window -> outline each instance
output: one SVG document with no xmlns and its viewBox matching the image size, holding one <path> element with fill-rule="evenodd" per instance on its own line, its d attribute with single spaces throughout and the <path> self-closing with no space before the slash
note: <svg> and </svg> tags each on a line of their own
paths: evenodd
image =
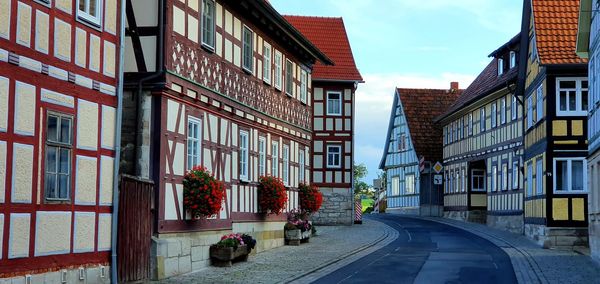
<svg viewBox="0 0 600 284">
<path fill-rule="evenodd" d="M 46 139 L 46 147 L 45 158 L 46 162 L 45 171 L 45 191 L 46 199 L 51 200 L 69 200 L 70 191 L 71 169 L 72 137 L 72 117 L 60 114 L 49 113 L 47 117 L 46 126 L 47 130 Z"/>
<path fill-rule="evenodd" d="M 342 94 L 339 92 L 327 92 L 327 115 L 341 115 L 342 111 L 341 109 L 342 107 L 342 98 L 341 100 Z"/>
<path fill-rule="evenodd" d="M 410 194 L 415 194 L 415 176 L 414 174 L 410 174 L 405 176 L 405 194 L 409 195 Z"/>
<path fill-rule="evenodd" d="M 443 129 L 443 143 L 444 145 L 448 144 L 447 134 L 448 130 L 447 132 L 447 127 L 446 125 Z"/>
<path fill-rule="evenodd" d="M 340 168 L 341 166 L 341 146 L 337 145 L 328 145 L 327 148 L 327 167 L 332 168 Z"/>
<path fill-rule="evenodd" d="M 455 141 L 454 136 L 455 135 L 454 130 L 454 122 L 452 122 L 450 126 L 450 143 L 451 143 Z"/>
<path fill-rule="evenodd" d="M 502 75 L 504 72 L 504 60 L 501 58 L 499 58 L 497 62 L 498 74 L 498 76 Z"/>
<path fill-rule="evenodd" d="M 239 168 L 240 166 L 239 173 L 240 179 L 246 181 L 248 180 L 248 163 L 249 159 L 248 158 L 249 154 L 248 149 L 248 132 L 242 131 L 240 131 L 240 138 L 239 145 L 240 149 L 239 154 Z"/>
<path fill-rule="evenodd" d="M 275 177 L 278 177 L 279 175 L 279 169 L 278 167 L 279 163 L 278 159 L 279 159 L 278 153 L 279 155 L 279 147 L 278 142 L 272 142 L 271 164 L 271 175 Z"/>
<path fill-rule="evenodd" d="M 215 46 L 215 4 L 214 0 L 203 0 L 202 5 L 202 25 L 201 29 L 202 43 L 204 46 L 214 50 Z"/>
<path fill-rule="evenodd" d="M 269 84 L 271 83 L 272 71 L 272 51 L 271 46 L 267 43 L 265 41 L 263 48 L 263 79 L 265 83 Z"/>
<path fill-rule="evenodd" d="M 461 192 L 465 192 L 466 190 L 466 182 L 465 169 L 462 169 L 461 172 Z"/>
<path fill-rule="evenodd" d="M 468 119 L 468 135 L 471 136 L 473 135 L 473 113 L 470 113 Z"/>
<path fill-rule="evenodd" d="M 543 87 L 541 84 L 536 90 L 536 123 L 542 120 L 543 116 L 543 108 L 544 104 Z"/>
<path fill-rule="evenodd" d="M 303 70 L 301 72 L 301 77 L 300 96 L 300 100 L 302 103 L 306 103 L 307 101 L 308 85 L 307 87 L 308 76 L 307 71 Z"/>
<path fill-rule="evenodd" d="M 265 176 L 266 174 L 266 140 L 264 137 L 260 137 L 258 143 L 259 141 L 259 165 L 258 163 L 259 171 L 259 175 L 261 176 Z"/>
<path fill-rule="evenodd" d="M 501 124 L 505 124 L 506 122 L 506 98 L 502 98 L 500 102 L 500 122 Z"/>
<path fill-rule="evenodd" d="M 585 159 L 581 158 L 559 158 L 554 160 L 554 189 L 555 193 L 576 193 L 587 192 L 587 164 Z"/>
<path fill-rule="evenodd" d="M 497 105 L 495 101 L 491 106 L 491 128 L 495 128 L 497 125 Z"/>
<path fill-rule="evenodd" d="M 518 115 L 518 103 L 516 95 L 513 94 L 512 99 L 512 104 L 511 108 L 512 120 L 516 120 Z"/>
<path fill-rule="evenodd" d="M 282 171 L 283 177 L 282 177 L 284 185 L 289 186 L 289 146 L 287 145 L 283 145 L 283 151 L 282 155 L 283 163 L 283 167 Z"/>
<path fill-rule="evenodd" d="M 517 161 L 513 161 L 512 168 L 512 188 L 514 189 L 518 189 L 519 185 L 519 162 Z"/>
<path fill-rule="evenodd" d="M 398 149 L 399 151 L 403 151 L 407 150 L 407 139 L 406 134 L 403 133 L 398 135 L 398 139 L 397 143 L 398 145 Z"/>
<path fill-rule="evenodd" d="M 286 60 L 285 73 L 286 71 L 285 78 L 285 93 L 290 96 L 294 96 L 293 88 L 294 90 L 294 85 L 293 64 L 290 60 Z"/>
<path fill-rule="evenodd" d="M 195 166 L 200 165 L 201 141 L 201 121 L 195 118 L 189 117 L 188 120 L 187 146 L 187 170 L 191 170 Z"/>
<path fill-rule="evenodd" d="M 454 193 L 453 186 L 453 172 L 450 172 L 449 175 L 449 191 L 450 193 Z"/>
<path fill-rule="evenodd" d="M 557 116 L 580 116 L 587 115 L 588 103 L 588 83 L 587 78 L 557 78 L 557 100 L 556 108 Z"/>
<path fill-rule="evenodd" d="M 530 41 L 530 53 L 529 55 L 530 61 L 534 61 L 537 60 L 537 49 L 536 38 L 535 34 L 534 34 Z"/>
<path fill-rule="evenodd" d="M 484 132 L 486 129 L 486 118 L 485 107 L 482 107 L 480 110 L 480 132 Z"/>
<path fill-rule="evenodd" d="M 273 84 L 276 89 L 281 90 L 282 80 L 282 53 L 276 50 L 274 54 L 274 80 Z"/>
<path fill-rule="evenodd" d="M 527 188 L 528 196 L 533 196 L 533 163 L 531 162 L 530 161 L 527 165 L 527 184 L 526 182 Z"/>
<path fill-rule="evenodd" d="M 459 193 L 460 191 L 460 173 L 458 169 L 455 172 L 455 187 L 454 189 L 456 193 Z"/>
<path fill-rule="evenodd" d="M 534 124 L 534 118 L 533 120 L 534 113 L 533 115 L 534 110 L 533 105 L 533 95 L 532 95 L 527 98 L 527 129 L 531 128 Z"/>
<path fill-rule="evenodd" d="M 463 119 L 459 119 L 461 120 L 457 123 L 459 123 L 459 127 L 458 131 L 459 133 L 458 132 L 459 139 L 463 139 L 464 137 L 464 121 Z"/>
<path fill-rule="evenodd" d="M 498 188 L 497 187 L 498 177 L 497 166 L 493 166 L 492 168 L 491 185 L 491 191 L 493 192 L 497 191 Z"/>
<path fill-rule="evenodd" d="M 399 177 L 395 176 L 397 177 L 392 177 L 392 185 L 391 189 L 392 189 L 391 195 L 394 196 L 398 196 L 400 193 L 400 189 L 399 191 L 400 185 L 399 187 L 400 181 Z"/>
<path fill-rule="evenodd" d="M 305 182 L 305 153 L 303 149 L 301 149 L 298 154 L 299 154 L 298 158 L 299 168 L 299 182 Z"/>
<path fill-rule="evenodd" d="M 511 70 L 513 68 L 516 67 L 516 52 L 514 51 L 510 51 L 509 58 L 510 56 L 510 60 L 509 64 Z"/>
<path fill-rule="evenodd" d="M 77 15 L 79 18 L 97 26 L 101 26 L 102 12 L 102 7 L 103 5 L 102 0 L 78 0 L 78 8 Z"/>
<path fill-rule="evenodd" d="M 485 170 L 480 170 L 474 169 L 470 172 L 472 172 L 472 191 L 477 192 L 479 192 L 486 191 L 485 182 Z"/>
<path fill-rule="evenodd" d="M 506 191 L 507 189 L 508 191 L 508 166 L 507 164 L 503 164 L 502 169 L 502 190 Z"/>
<path fill-rule="evenodd" d="M 243 51 L 242 49 L 243 54 L 242 56 L 243 60 L 242 65 L 244 70 L 248 72 L 253 73 L 253 32 L 246 26 L 244 26 L 243 31 L 242 41 L 243 47 Z"/>
<path fill-rule="evenodd" d="M 543 160 L 541 159 L 537 159 L 536 162 L 536 194 L 539 195 L 543 194 L 543 183 L 544 177 L 543 164 Z"/>
</svg>

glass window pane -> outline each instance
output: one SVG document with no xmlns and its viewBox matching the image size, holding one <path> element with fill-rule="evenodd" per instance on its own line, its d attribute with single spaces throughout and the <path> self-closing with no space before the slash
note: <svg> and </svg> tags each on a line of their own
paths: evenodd
<svg viewBox="0 0 600 284">
<path fill-rule="evenodd" d="M 68 197 L 69 180 L 69 176 L 67 175 L 58 175 L 59 181 L 59 194 L 58 198 L 65 199 L 69 198 Z"/>
<path fill-rule="evenodd" d="M 568 162 L 566 161 L 556 161 L 556 190 L 562 191 L 563 190 L 568 190 L 567 180 L 568 178 Z"/>
<path fill-rule="evenodd" d="M 69 172 L 70 152 L 70 150 L 68 149 L 60 149 L 60 158 L 59 162 L 60 168 L 60 173 L 65 174 L 69 174 L 70 170 Z"/>
<path fill-rule="evenodd" d="M 62 118 L 61 121 L 61 125 L 60 142 L 67 144 L 71 144 L 71 138 L 70 140 L 71 130 L 71 119 L 66 118 Z"/>
<path fill-rule="evenodd" d="M 576 94 L 574 92 L 570 92 L 569 95 L 569 110 L 571 111 L 575 111 L 576 109 Z"/>
<path fill-rule="evenodd" d="M 583 161 L 572 161 L 572 190 L 581 191 L 585 190 L 584 189 L 583 176 L 583 170 L 584 172 L 583 165 Z"/>
<path fill-rule="evenodd" d="M 58 125 L 58 118 L 54 116 L 48 116 L 47 127 L 47 140 L 50 141 L 58 141 L 58 129 L 57 131 Z"/>
<path fill-rule="evenodd" d="M 45 177 L 45 189 L 46 197 L 49 198 L 56 198 L 56 175 L 52 174 L 46 174 Z"/>
<path fill-rule="evenodd" d="M 56 173 L 57 171 L 57 148 L 55 147 L 48 146 L 46 150 L 46 172 Z"/>
<path fill-rule="evenodd" d="M 561 91 L 559 95 L 560 105 L 560 111 L 566 111 L 567 109 L 567 92 L 563 91 Z"/>
<path fill-rule="evenodd" d="M 86 12 L 86 0 L 80 0 L 79 3 L 79 10 L 85 12 Z"/>
<path fill-rule="evenodd" d="M 587 89 L 588 87 L 588 82 L 587 80 L 583 80 L 582 83 L 582 87 L 583 89 Z"/>
<path fill-rule="evenodd" d="M 576 81 L 560 81 L 560 88 L 574 88 L 572 89 L 576 88 Z"/>
<path fill-rule="evenodd" d="M 588 109 L 588 91 L 582 91 L 582 109 L 583 111 L 587 111 Z"/>
<path fill-rule="evenodd" d="M 97 15 L 97 0 L 88 0 L 89 2 L 89 14 L 92 16 L 96 17 Z"/>
</svg>

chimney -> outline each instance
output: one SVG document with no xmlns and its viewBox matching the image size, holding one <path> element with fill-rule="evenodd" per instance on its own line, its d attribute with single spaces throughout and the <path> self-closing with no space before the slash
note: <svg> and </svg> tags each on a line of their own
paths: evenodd
<svg viewBox="0 0 600 284">
<path fill-rule="evenodd" d="M 453 90 L 458 90 L 459 88 L 459 82 L 451 82 L 450 85 L 450 89 Z"/>
</svg>

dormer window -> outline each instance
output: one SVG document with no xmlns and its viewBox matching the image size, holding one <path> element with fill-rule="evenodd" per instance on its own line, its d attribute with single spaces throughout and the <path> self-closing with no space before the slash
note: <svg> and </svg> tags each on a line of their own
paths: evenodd
<svg viewBox="0 0 600 284">
<path fill-rule="evenodd" d="M 498 76 L 502 75 L 504 72 L 504 60 L 501 58 L 499 58 L 497 62 L 498 62 Z"/>
<path fill-rule="evenodd" d="M 516 52 L 514 51 L 510 51 L 510 61 L 509 63 L 510 69 L 514 68 L 516 65 Z"/>
</svg>

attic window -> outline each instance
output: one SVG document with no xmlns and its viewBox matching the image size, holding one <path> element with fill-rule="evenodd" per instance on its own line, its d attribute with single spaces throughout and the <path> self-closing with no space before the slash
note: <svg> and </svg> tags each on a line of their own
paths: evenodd
<svg viewBox="0 0 600 284">
<path fill-rule="evenodd" d="M 516 65 L 516 52 L 512 51 L 510 51 L 510 60 L 509 64 L 510 69 L 514 68 Z"/>
<path fill-rule="evenodd" d="M 504 72 L 504 60 L 501 58 L 499 58 L 497 62 L 498 64 L 498 76 L 502 75 Z"/>
</svg>

